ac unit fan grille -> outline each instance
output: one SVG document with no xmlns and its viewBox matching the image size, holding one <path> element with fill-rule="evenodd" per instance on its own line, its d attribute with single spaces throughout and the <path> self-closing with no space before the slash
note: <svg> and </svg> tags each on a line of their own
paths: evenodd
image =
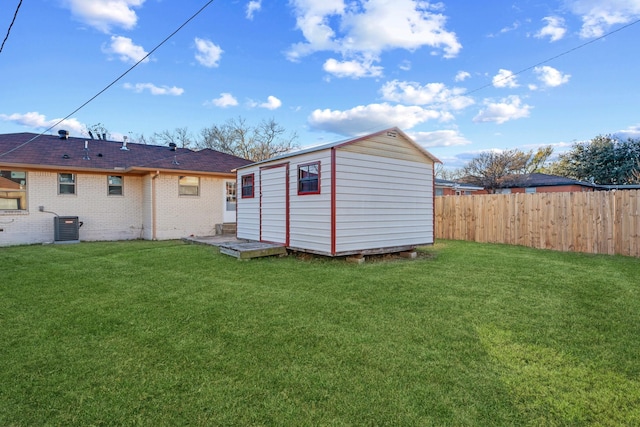
<svg viewBox="0 0 640 427">
<path fill-rule="evenodd" d="M 79 240 L 79 221 L 77 216 L 59 216 L 54 218 L 55 241 L 70 241 Z"/>
</svg>

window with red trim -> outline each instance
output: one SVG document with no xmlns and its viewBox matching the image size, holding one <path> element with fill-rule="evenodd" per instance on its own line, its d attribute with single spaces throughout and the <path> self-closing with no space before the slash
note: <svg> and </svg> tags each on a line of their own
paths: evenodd
<svg viewBox="0 0 640 427">
<path fill-rule="evenodd" d="M 241 177 L 241 192 L 242 198 L 254 198 L 254 174 L 248 174 L 250 175 L 245 175 Z"/>
<path fill-rule="evenodd" d="M 298 194 L 320 194 L 320 161 L 312 163 L 298 166 Z"/>
</svg>

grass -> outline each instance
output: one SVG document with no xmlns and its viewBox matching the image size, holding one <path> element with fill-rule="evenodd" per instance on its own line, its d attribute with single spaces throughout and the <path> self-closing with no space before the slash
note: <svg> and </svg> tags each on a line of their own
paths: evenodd
<svg viewBox="0 0 640 427">
<path fill-rule="evenodd" d="M 231 425 L 246 426 L 323 425 L 490 426 L 639 425 L 640 417 L 640 259 L 573 254 L 506 246 L 447 241 L 423 250 L 418 260 L 387 260 L 355 265 L 339 260 L 295 257 L 256 259 L 244 263 L 218 253 L 216 248 L 175 242 L 122 242 L 0 248 L 0 426 L 94 425 Z"/>
</svg>

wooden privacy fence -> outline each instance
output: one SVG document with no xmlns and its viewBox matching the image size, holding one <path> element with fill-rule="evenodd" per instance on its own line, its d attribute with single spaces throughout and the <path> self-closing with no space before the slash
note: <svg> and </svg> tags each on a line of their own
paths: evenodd
<svg viewBox="0 0 640 427">
<path fill-rule="evenodd" d="M 437 196 L 435 204 L 435 238 L 521 245 L 536 248 L 602 254 L 617 254 L 640 257 L 640 190 L 618 190 L 591 192 L 475 195 L 471 196 Z"/>
</svg>

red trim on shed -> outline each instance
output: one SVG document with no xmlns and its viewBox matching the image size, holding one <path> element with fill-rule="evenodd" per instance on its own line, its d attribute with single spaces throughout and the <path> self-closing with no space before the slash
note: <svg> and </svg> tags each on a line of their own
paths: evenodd
<svg viewBox="0 0 640 427">
<path fill-rule="evenodd" d="M 331 254 L 335 256 L 336 254 L 336 194 L 337 182 L 336 175 L 337 177 L 336 164 L 336 149 L 331 147 L 331 226 Z"/>
</svg>

